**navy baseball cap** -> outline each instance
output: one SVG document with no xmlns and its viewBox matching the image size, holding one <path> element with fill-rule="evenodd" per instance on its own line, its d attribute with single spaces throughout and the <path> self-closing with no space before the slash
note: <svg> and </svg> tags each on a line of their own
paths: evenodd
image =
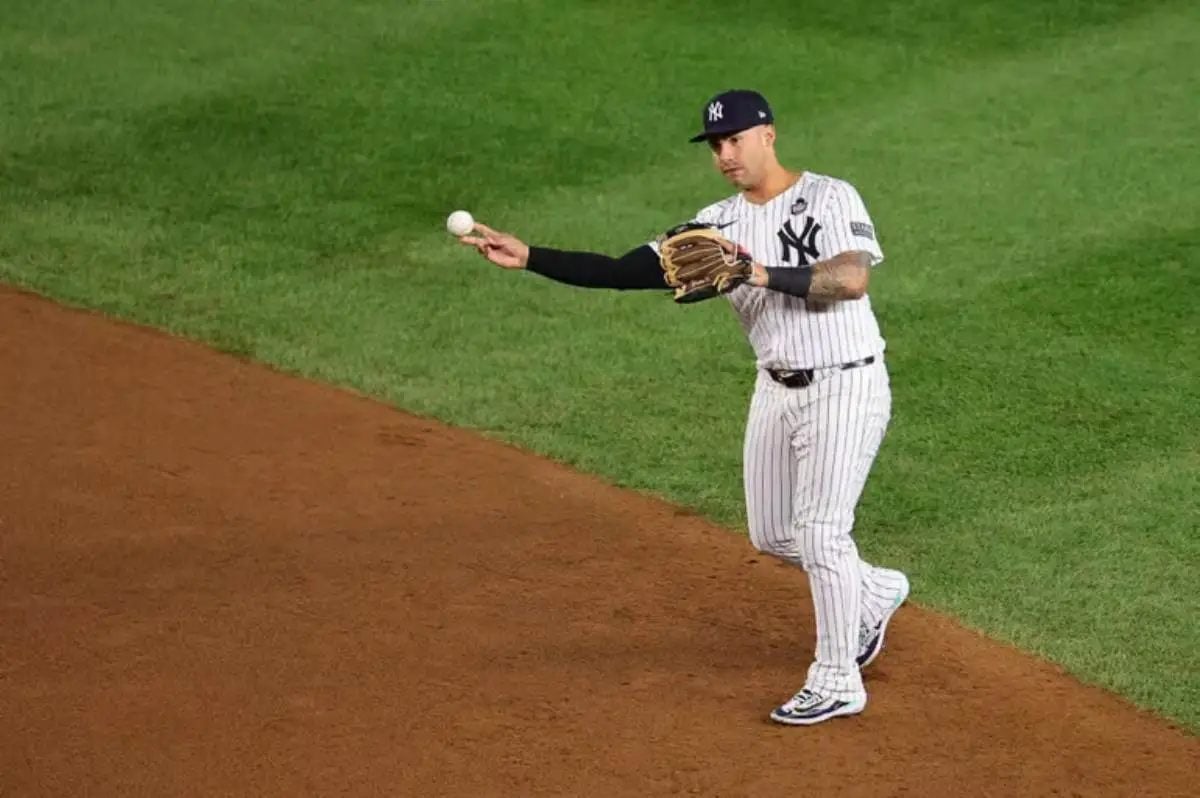
<svg viewBox="0 0 1200 798">
<path fill-rule="evenodd" d="M 739 89 L 726 91 L 716 95 L 707 102 L 702 110 L 703 132 L 691 138 L 690 142 L 701 142 L 712 136 L 735 133 L 758 125 L 772 123 L 774 119 L 771 109 L 765 98 L 756 91 Z"/>
</svg>

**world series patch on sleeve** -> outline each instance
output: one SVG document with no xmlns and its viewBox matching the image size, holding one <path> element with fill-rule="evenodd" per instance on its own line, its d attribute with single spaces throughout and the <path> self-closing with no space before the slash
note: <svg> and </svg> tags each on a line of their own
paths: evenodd
<svg viewBox="0 0 1200 798">
<path fill-rule="evenodd" d="M 861 222 L 851 222 L 850 227 L 851 231 L 854 235 L 872 240 L 874 240 L 874 235 L 873 226 L 869 224 Z"/>
</svg>

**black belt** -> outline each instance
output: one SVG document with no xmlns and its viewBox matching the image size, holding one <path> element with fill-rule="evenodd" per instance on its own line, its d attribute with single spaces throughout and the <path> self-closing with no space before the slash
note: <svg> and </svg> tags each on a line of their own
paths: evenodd
<svg viewBox="0 0 1200 798">
<path fill-rule="evenodd" d="M 807 387 L 814 381 L 815 369 L 797 370 L 785 370 L 767 369 L 766 371 L 773 380 L 789 388 Z M 876 361 L 874 355 L 866 358 L 842 364 L 836 367 L 842 370 L 847 370 L 872 364 Z"/>
</svg>

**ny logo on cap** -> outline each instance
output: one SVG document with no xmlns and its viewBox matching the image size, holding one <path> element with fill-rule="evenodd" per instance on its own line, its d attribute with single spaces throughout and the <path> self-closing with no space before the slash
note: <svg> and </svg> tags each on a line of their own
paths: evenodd
<svg viewBox="0 0 1200 798">
<path fill-rule="evenodd" d="M 708 122 L 714 122 L 723 119 L 723 105 L 720 101 L 709 104 L 708 111 Z"/>
</svg>

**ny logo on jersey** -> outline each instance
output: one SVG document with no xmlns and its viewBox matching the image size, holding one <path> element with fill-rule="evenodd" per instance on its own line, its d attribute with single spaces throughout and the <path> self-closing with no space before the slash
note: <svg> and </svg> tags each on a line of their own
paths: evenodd
<svg viewBox="0 0 1200 798">
<path fill-rule="evenodd" d="M 721 120 L 723 117 L 723 105 L 720 101 L 709 104 L 708 111 L 708 121 L 713 122 Z"/>
<path fill-rule="evenodd" d="M 819 259 L 819 253 L 816 247 L 815 238 L 822 226 L 810 216 L 806 216 L 803 230 L 797 235 L 792 225 L 792 221 L 788 220 L 777 233 L 782 249 L 782 260 L 786 263 L 791 263 L 791 253 L 795 251 L 797 259 L 797 265 L 804 266 Z"/>
</svg>

